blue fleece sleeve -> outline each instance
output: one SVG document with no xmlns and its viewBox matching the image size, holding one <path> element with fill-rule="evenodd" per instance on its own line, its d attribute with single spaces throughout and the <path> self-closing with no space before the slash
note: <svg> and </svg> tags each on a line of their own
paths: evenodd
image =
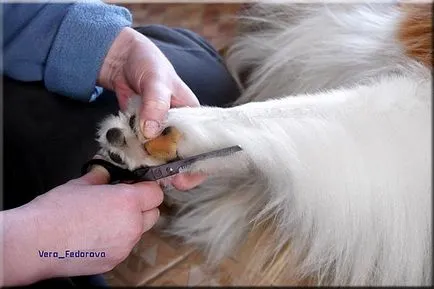
<svg viewBox="0 0 434 289">
<path fill-rule="evenodd" d="M 96 86 L 96 80 L 104 58 L 117 35 L 124 27 L 131 26 L 132 18 L 128 9 L 94 0 L 96 1 L 82 1 L 71 3 L 47 3 L 3 4 L 3 57 L 3 73 L 14 79 L 25 81 L 44 81 L 46 88 L 51 91 L 83 101 L 92 101 L 99 95 L 102 89 Z"/>
</svg>

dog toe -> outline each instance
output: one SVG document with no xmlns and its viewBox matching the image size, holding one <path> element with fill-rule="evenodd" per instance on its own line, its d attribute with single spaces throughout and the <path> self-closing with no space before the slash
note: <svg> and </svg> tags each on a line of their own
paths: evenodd
<svg viewBox="0 0 434 289">
<path fill-rule="evenodd" d="M 121 129 L 117 128 L 110 128 L 106 133 L 106 139 L 108 143 L 114 146 L 119 147 L 125 144 L 126 142 L 125 136 L 124 135 Z"/>
<path fill-rule="evenodd" d="M 173 127 L 166 127 L 163 131 L 158 137 L 149 141 L 144 144 L 145 149 L 149 155 L 157 159 L 167 162 L 177 158 L 177 146 L 179 141 L 181 137 L 181 133 L 177 129 Z"/>
</svg>

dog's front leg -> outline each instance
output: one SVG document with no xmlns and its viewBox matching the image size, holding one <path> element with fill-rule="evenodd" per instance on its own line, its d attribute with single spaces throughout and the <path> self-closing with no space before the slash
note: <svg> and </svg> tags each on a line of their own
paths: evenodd
<svg viewBox="0 0 434 289">
<path fill-rule="evenodd" d="M 294 257 L 304 274 L 316 274 L 336 285 L 403 284 L 428 284 L 429 264 L 431 227 L 431 187 L 430 183 L 431 161 L 430 137 L 431 93 L 430 81 L 403 77 L 382 78 L 377 84 L 304 96 L 243 105 L 229 109 L 209 108 L 182 108 L 171 111 L 168 124 L 179 130 L 181 136 L 176 147 L 180 156 L 187 156 L 236 144 L 244 148 L 243 159 L 236 156 L 222 158 L 229 172 L 247 163 L 257 181 L 237 195 L 239 187 L 231 188 L 229 179 L 221 179 L 201 192 L 207 192 L 206 198 L 199 194 L 191 195 L 189 202 L 198 206 L 175 222 L 173 232 L 197 243 L 202 243 L 218 252 L 226 250 L 217 242 L 220 232 L 241 236 L 248 225 L 261 218 L 272 219 L 275 232 L 274 248 L 283 248 L 290 239 Z M 214 170 L 210 159 L 204 170 L 210 172 Z M 237 224 L 230 231 L 225 227 L 226 223 Z M 237 208 L 229 214 L 221 208 Z M 276 251 L 271 250 L 270 259 Z M 219 218 L 208 218 L 216 214 Z M 222 217 L 226 222 L 219 224 Z"/>
<path fill-rule="evenodd" d="M 402 76 L 380 79 L 376 84 L 263 102 L 247 104 L 227 109 L 202 107 L 194 108 L 178 108 L 170 111 L 167 126 L 171 128 L 160 137 L 150 141 L 138 142 L 145 157 L 136 161 L 142 163 L 151 158 L 160 162 L 168 161 L 159 159 L 163 155 L 185 157 L 233 145 L 240 145 L 244 152 L 220 158 L 208 160 L 191 169 L 205 172 L 215 176 L 202 187 L 186 194 L 183 213 L 177 216 L 171 228 L 171 232 L 207 249 L 211 255 L 221 257 L 243 241 L 250 232 L 255 232 L 254 223 L 266 220 L 272 223 L 263 239 L 268 240 L 261 253 L 270 260 L 281 253 L 290 241 L 293 259 L 299 264 L 303 274 L 317 274 L 320 279 L 329 277 L 330 283 L 339 285 L 402 284 L 428 284 L 430 273 L 429 258 L 431 251 L 431 193 L 431 82 L 426 78 L 413 79 Z M 132 142 L 127 135 L 124 142 L 128 146 Z M 228 173 L 223 179 L 216 176 Z M 129 130 L 125 124 L 122 129 Z"/>
</svg>

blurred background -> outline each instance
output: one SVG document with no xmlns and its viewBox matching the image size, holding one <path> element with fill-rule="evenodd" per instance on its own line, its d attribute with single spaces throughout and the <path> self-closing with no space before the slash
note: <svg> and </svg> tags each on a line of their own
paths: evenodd
<svg viewBox="0 0 434 289">
<path fill-rule="evenodd" d="M 187 1 L 184 2 L 173 0 L 171 4 L 169 1 L 140 1 L 132 2 L 111 0 L 113 1 L 104 1 L 128 8 L 133 15 L 134 26 L 139 26 L 149 24 L 163 24 L 172 27 L 180 27 L 187 28 L 201 35 L 211 42 L 218 50 L 228 44 L 233 36 L 236 22 L 234 18 L 243 6 L 244 4 L 238 1 L 209 1 L 205 0 Z"/>
</svg>

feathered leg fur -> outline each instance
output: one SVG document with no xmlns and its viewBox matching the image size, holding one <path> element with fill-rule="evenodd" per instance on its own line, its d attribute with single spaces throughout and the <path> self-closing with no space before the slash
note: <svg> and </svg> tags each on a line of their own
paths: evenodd
<svg viewBox="0 0 434 289">
<path fill-rule="evenodd" d="M 176 192 L 168 194 L 183 206 L 180 213 L 174 217 L 168 232 L 182 237 L 188 242 L 201 246 L 209 253 L 210 260 L 215 262 L 243 244 L 249 234 L 262 234 L 261 223 L 271 223 L 272 227 L 266 227 L 267 242 L 249 258 L 264 264 L 253 264 L 256 271 L 275 274 L 271 281 L 276 282 L 292 272 L 285 271 L 287 263 L 297 263 L 300 277 L 315 276 L 317 281 L 339 285 L 418 285 L 431 283 L 431 201 L 430 104 L 431 84 L 428 73 L 423 80 L 403 77 L 385 77 L 374 85 L 337 90 L 316 94 L 248 104 L 228 109 L 208 108 L 171 110 L 168 122 L 182 132 L 183 137 L 178 146 L 179 156 L 186 156 L 235 144 L 242 145 L 244 152 L 221 160 L 205 161 L 194 169 L 215 174 L 224 169 L 217 177 L 213 177 L 201 187 L 186 193 Z M 264 271 L 271 259 L 281 257 L 282 251 L 291 256 L 276 267 L 272 261 Z"/>
<path fill-rule="evenodd" d="M 240 274 L 239 284 L 293 284 L 294 280 L 307 280 L 311 284 L 344 285 L 430 285 L 432 281 L 431 198 L 431 72 L 424 62 L 431 49 L 418 49 L 411 40 L 412 35 L 425 39 L 429 34 L 426 29 L 414 29 L 412 33 L 402 33 L 408 10 L 393 4 L 302 4 L 256 5 L 242 24 L 242 33 L 228 52 L 228 66 L 244 90 L 235 107 L 225 109 L 210 107 L 171 109 L 168 124 L 181 134 L 176 146 L 178 155 L 183 157 L 237 144 L 245 150 L 232 156 L 201 162 L 189 170 L 209 172 L 210 177 L 203 185 L 188 192 L 167 191 L 167 197 L 181 208 L 171 219 L 166 231 L 202 248 L 207 254 L 209 263 L 215 264 L 225 256 L 238 253 L 249 274 Z M 128 167 L 158 162 L 130 149 L 117 149 Z M 107 119 L 100 134 L 103 151 L 113 149 L 104 140 L 105 129 L 118 124 L 125 131 L 127 117 Z M 142 142 L 128 136 L 127 143 L 139 147 Z"/>
</svg>

